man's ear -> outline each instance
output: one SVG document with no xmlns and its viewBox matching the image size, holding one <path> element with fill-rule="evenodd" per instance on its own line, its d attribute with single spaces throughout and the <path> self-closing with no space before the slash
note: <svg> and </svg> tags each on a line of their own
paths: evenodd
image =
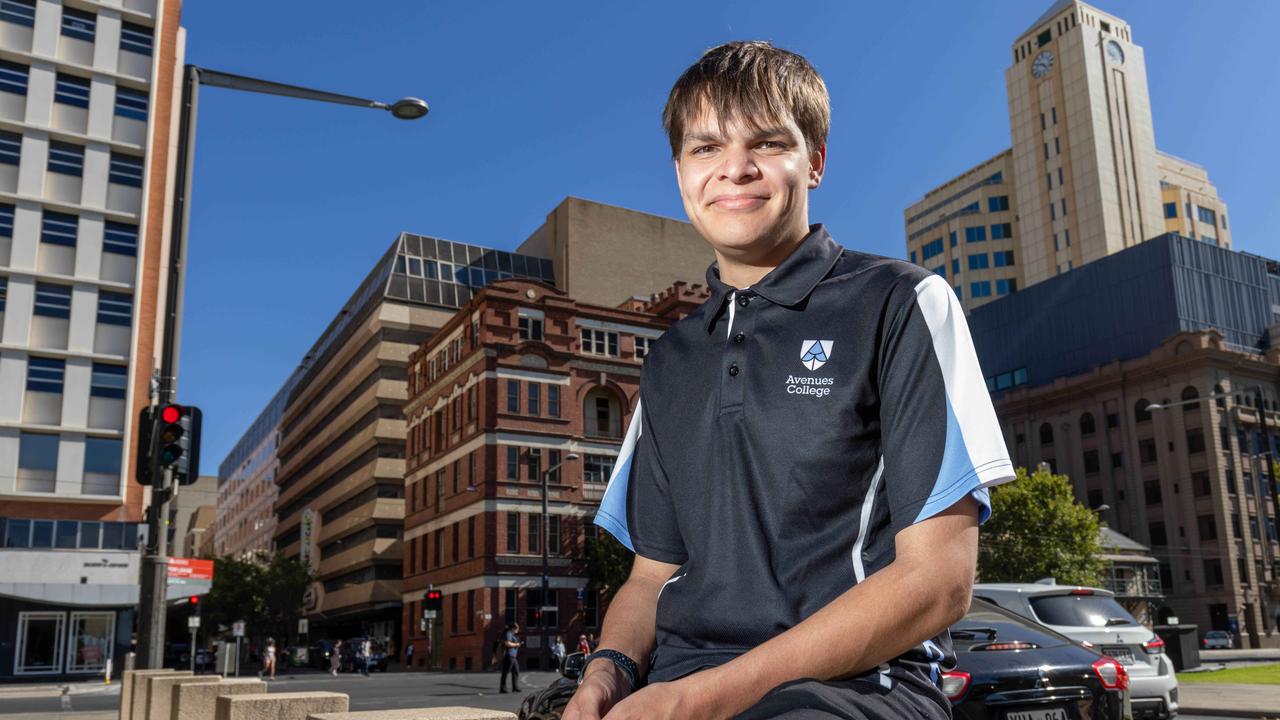
<svg viewBox="0 0 1280 720">
<path fill-rule="evenodd" d="M 809 163 L 809 189 L 816 189 L 820 185 L 825 171 L 826 155 L 826 144 L 820 146 L 810 154 Z"/>
</svg>

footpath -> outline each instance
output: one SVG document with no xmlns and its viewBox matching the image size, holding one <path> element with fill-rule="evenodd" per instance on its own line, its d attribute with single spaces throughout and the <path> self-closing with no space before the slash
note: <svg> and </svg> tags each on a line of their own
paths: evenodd
<svg viewBox="0 0 1280 720">
<path fill-rule="evenodd" d="M 1197 683 L 1179 683 L 1179 714 L 1261 719 L 1280 719 L 1280 685 L 1260 685 Z"/>
</svg>

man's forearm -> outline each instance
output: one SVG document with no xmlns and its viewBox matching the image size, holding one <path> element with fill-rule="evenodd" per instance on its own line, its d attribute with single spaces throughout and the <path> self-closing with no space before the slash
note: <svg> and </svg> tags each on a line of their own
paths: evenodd
<svg viewBox="0 0 1280 720">
<path fill-rule="evenodd" d="M 653 580 L 640 578 L 633 576 L 620 588 L 611 601 L 602 630 L 599 647 L 620 651 L 635 661 L 643 678 L 647 672 L 649 657 L 655 645 L 657 600 L 662 584 Z M 613 667 L 609 662 L 597 662 L 587 669 L 588 673 Z"/>
<path fill-rule="evenodd" d="M 937 578 L 925 567 L 914 567 L 909 563 L 895 563 L 853 587 L 801 623 L 726 664 L 688 678 L 700 683 L 731 717 L 748 708 L 773 688 L 792 680 L 806 678 L 824 680 L 858 675 L 898 656 L 939 633 L 960 617 L 969 603 L 967 587 L 940 592 Z"/>
</svg>

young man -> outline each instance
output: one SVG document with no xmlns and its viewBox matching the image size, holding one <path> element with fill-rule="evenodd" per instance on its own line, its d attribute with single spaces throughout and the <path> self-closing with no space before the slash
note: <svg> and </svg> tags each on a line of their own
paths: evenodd
<svg viewBox="0 0 1280 720">
<path fill-rule="evenodd" d="M 685 211 L 716 254 L 707 276 L 713 295 L 701 308 L 669 330 L 645 359 L 640 401 L 595 521 L 637 552 L 632 574 L 611 602 L 598 651 L 589 658 L 582 683 L 564 716 L 566 720 L 685 718 L 949 718 L 949 704 L 935 684 L 952 658 L 947 628 L 970 604 L 980 520 L 989 513 L 988 488 L 1014 476 L 960 306 L 946 281 L 912 264 L 844 249 L 821 227 L 808 225 L 808 193 L 819 186 L 825 169 L 829 106 L 824 82 L 804 58 L 756 41 L 714 47 L 682 75 L 672 91 L 664 115 Z"/>
<path fill-rule="evenodd" d="M 518 655 L 521 642 L 518 635 L 519 627 L 515 622 L 506 626 L 502 642 L 503 653 L 500 680 L 500 693 L 506 693 L 507 675 L 511 676 L 512 691 L 520 692 Z"/>
</svg>

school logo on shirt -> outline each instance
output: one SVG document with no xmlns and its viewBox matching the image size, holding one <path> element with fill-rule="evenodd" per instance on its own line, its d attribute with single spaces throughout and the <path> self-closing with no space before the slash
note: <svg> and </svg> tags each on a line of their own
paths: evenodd
<svg viewBox="0 0 1280 720">
<path fill-rule="evenodd" d="M 822 367 L 828 360 L 832 352 L 833 340 L 811 340 L 807 339 L 802 342 L 801 361 L 810 371 L 814 371 Z"/>
</svg>

